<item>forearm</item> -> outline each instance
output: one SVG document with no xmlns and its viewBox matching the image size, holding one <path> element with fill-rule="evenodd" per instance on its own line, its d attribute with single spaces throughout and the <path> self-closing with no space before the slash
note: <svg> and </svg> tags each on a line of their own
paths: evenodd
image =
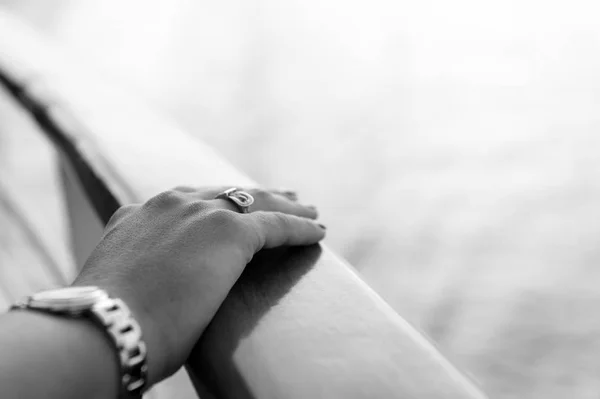
<svg viewBox="0 0 600 399">
<path fill-rule="evenodd" d="M 33 311 L 18 310 L 0 316 L 0 388 L 3 397 L 10 398 L 116 398 L 118 394 L 119 378 L 119 368 L 115 350 L 109 339 L 98 326 L 87 320 L 70 318 L 44 314 Z"/>
</svg>

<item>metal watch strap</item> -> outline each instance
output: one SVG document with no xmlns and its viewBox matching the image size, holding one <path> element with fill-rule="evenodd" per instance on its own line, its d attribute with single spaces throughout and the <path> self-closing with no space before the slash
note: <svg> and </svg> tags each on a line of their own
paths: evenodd
<svg viewBox="0 0 600 399">
<path fill-rule="evenodd" d="M 117 348 L 120 362 L 122 391 L 121 396 L 130 397 L 141 397 L 147 380 L 147 368 L 146 359 L 147 349 L 142 337 L 142 333 L 141 328 L 137 322 L 132 316 L 128 308 L 121 299 L 107 298 L 101 300 L 94 304 L 90 310 L 90 314 L 92 318 L 103 325 Z"/>
<path fill-rule="evenodd" d="M 32 306 L 29 299 L 17 302 L 10 309 L 28 309 L 56 314 L 61 314 L 73 317 L 80 315 L 88 317 L 97 324 L 101 325 L 117 349 L 120 366 L 121 389 L 119 394 L 119 398 L 141 398 L 146 384 L 148 371 L 146 361 L 147 348 L 142 338 L 141 327 L 131 314 L 130 310 L 122 300 L 108 297 L 104 292 L 103 297 L 95 302 L 87 310 L 71 312 L 67 309 L 43 308 Z"/>
</svg>

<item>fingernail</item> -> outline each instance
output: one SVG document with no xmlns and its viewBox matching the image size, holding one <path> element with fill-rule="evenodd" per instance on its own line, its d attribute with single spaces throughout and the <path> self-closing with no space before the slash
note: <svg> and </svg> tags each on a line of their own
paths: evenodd
<svg viewBox="0 0 600 399">
<path fill-rule="evenodd" d="M 318 226 L 325 230 L 326 230 L 326 226 L 325 226 L 322 224 L 318 224 Z"/>
<path fill-rule="evenodd" d="M 285 195 L 291 199 L 296 200 L 298 199 L 298 195 L 297 192 L 289 190 L 283 192 L 284 194 Z"/>
<path fill-rule="evenodd" d="M 306 207 L 310 209 L 315 210 L 317 209 L 316 206 L 312 205 L 306 205 Z"/>
</svg>

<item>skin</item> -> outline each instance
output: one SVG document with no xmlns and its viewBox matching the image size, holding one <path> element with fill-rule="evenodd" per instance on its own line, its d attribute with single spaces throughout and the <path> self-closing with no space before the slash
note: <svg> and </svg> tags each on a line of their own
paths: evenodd
<svg viewBox="0 0 600 399">
<path fill-rule="evenodd" d="M 286 245 L 310 245 L 319 242 L 325 236 L 325 228 L 316 222 L 317 213 L 314 207 L 301 205 L 293 192 L 246 190 L 256 199 L 250 214 L 241 214 L 231 201 L 213 198 L 225 188 L 205 188 L 179 187 L 157 195 L 142 205 L 127 205 L 117 211 L 107 225 L 102 239 L 87 261 L 73 285 L 94 285 L 104 289 L 113 297 L 121 298 L 129 307 L 142 328 L 144 340 L 148 348 L 149 387 L 172 374 L 182 366 L 196 343 L 247 264 L 258 250 Z M 12 312 L 0 318 L 0 386 L 6 397 L 44 397 L 48 398 L 115 397 L 118 389 L 118 366 L 114 349 L 98 327 L 85 320 L 72 320 L 25 310 Z M 39 378 L 29 378 L 37 372 L 43 375 Z"/>
</svg>

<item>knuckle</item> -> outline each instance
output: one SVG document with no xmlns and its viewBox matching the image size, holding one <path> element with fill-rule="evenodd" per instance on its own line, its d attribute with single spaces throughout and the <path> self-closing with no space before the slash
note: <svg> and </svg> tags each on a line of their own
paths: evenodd
<svg viewBox="0 0 600 399">
<path fill-rule="evenodd" d="M 211 209 L 209 204 L 205 201 L 200 200 L 196 200 L 190 202 L 185 205 L 182 216 L 184 218 L 192 217 L 201 215 Z"/>
<path fill-rule="evenodd" d="M 191 186 L 183 185 L 179 185 L 170 190 L 173 191 L 174 191 L 186 193 L 194 192 L 195 190 L 195 188 Z"/>
<path fill-rule="evenodd" d="M 257 200 L 261 202 L 269 202 L 273 197 L 272 193 L 260 188 L 257 188 L 250 191 L 251 195 Z"/>
<path fill-rule="evenodd" d="M 219 209 L 208 212 L 208 220 L 213 230 L 221 240 L 229 243 L 233 243 L 239 246 L 247 242 L 249 237 L 252 235 L 252 229 L 250 229 L 246 219 L 236 212 L 224 209 Z"/>
<path fill-rule="evenodd" d="M 184 201 L 183 193 L 173 190 L 169 190 L 160 193 L 148 200 L 145 205 L 148 206 L 162 208 L 168 208 L 179 204 Z"/>
<path fill-rule="evenodd" d="M 270 228 L 269 225 L 272 223 L 267 212 L 263 211 L 259 211 L 252 213 L 251 223 L 248 236 L 248 243 L 251 247 L 256 248 L 262 248 L 264 245 L 266 233 L 265 229 L 266 230 Z"/>
<path fill-rule="evenodd" d="M 115 211 L 107 223 L 106 228 L 109 229 L 113 227 L 117 224 L 128 215 L 138 208 L 138 205 L 131 204 L 122 206 Z"/>
<path fill-rule="evenodd" d="M 281 212 L 273 212 L 273 214 L 276 220 L 277 224 L 280 229 L 286 230 L 290 227 L 291 223 L 291 217 Z"/>
<path fill-rule="evenodd" d="M 124 205 L 122 206 L 118 209 L 117 210 L 113 216 L 119 217 L 123 217 L 131 213 L 138 208 L 138 205 L 132 204 L 127 204 L 129 205 Z"/>
<path fill-rule="evenodd" d="M 213 209 L 206 213 L 205 218 L 206 222 L 207 222 L 216 228 L 227 230 L 236 230 L 242 222 L 239 219 L 239 215 L 232 211 L 224 209 Z"/>
<path fill-rule="evenodd" d="M 252 213 L 256 221 L 256 229 L 265 229 L 272 228 L 273 224 L 277 223 L 277 216 L 274 216 L 276 212 L 260 211 Z"/>
</svg>

